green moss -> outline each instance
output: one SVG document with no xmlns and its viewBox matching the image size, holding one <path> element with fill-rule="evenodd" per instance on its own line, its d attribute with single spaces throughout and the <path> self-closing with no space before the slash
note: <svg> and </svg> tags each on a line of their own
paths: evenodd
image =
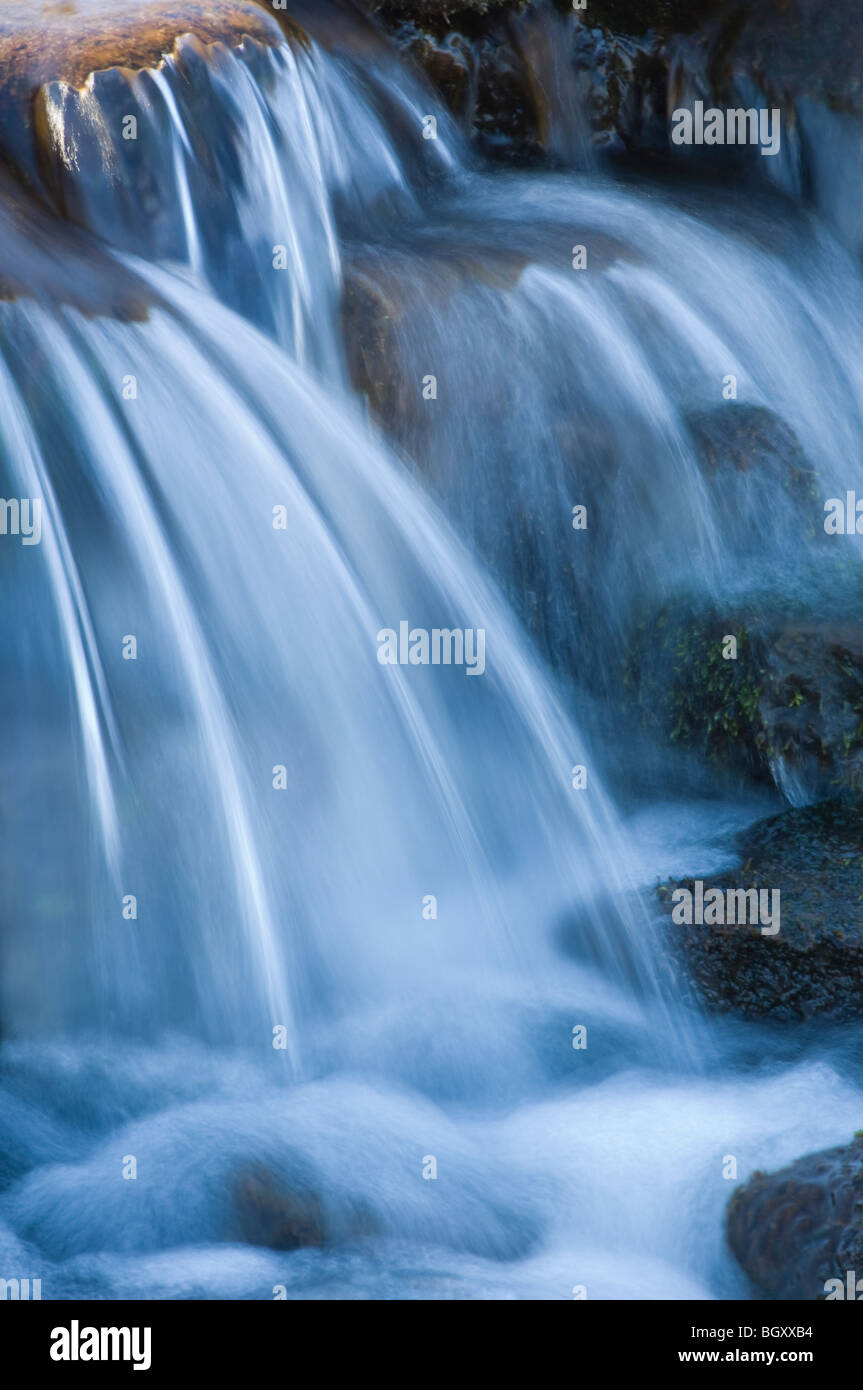
<svg viewBox="0 0 863 1390">
<path fill-rule="evenodd" d="M 749 762 L 764 763 L 768 756 L 768 737 L 761 714 L 763 679 L 761 646 L 744 622 L 730 623 L 713 614 L 703 618 L 664 612 L 652 620 L 639 622 L 623 681 L 629 689 L 635 691 L 645 722 L 659 724 L 670 742 L 700 748 L 708 758 L 743 758 Z M 737 640 L 736 660 L 722 655 L 729 635 Z"/>
<path fill-rule="evenodd" d="M 858 794 L 863 790 L 863 648 L 853 634 L 792 612 L 777 600 L 766 596 L 736 614 L 700 613 L 681 604 L 635 623 L 623 674 L 623 686 L 637 703 L 643 724 L 670 742 L 699 750 L 707 758 L 743 765 L 764 778 L 778 760 L 814 759 L 834 788 Z M 729 660 L 722 653 L 728 636 L 737 638 L 737 658 Z"/>
</svg>

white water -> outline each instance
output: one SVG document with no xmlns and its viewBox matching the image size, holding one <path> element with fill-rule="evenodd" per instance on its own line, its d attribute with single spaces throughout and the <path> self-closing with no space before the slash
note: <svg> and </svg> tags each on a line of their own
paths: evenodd
<svg viewBox="0 0 863 1390">
<path fill-rule="evenodd" d="M 717 816 L 715 804 L 654 805 L 624 824 L 601 786 L 627 752 L 590 739 L 558 701 L 547 674 L 483 571 L 485 549 L 506 586 L 503 552 L 514 486 L 541 510 L 571 501 L 541 418 L 561 405 L 543 371 L 557 354 L 559 383 L 590 376 L 569 335 L 586 333 L 593 391 L 655 466 L 661 492 L 637 526 L 643 541 L 672 498 L 697 529 L 698 551 L 673 557 L 667 532 L 639 548 L 625 531 L 613 545 L 584 631 L 608 634 L 646 575 L 659 587 L 696 564 L 715 593 L 740 569 L 693 464 L 678 402 L 693 381 L 737 368 L 746 389 L 787 417 L 826 468 L 859 432 L 859 384 L 838 345 L 853 340 L 859 285 L 838 250 L 812 245 L 809 273 L 690 215 L 596 181 L 481 175 L 472 171 L 440 112 L 441 143 L 430 153 L 416 133 L 431 99 L 389 63 L 388 128 L 372 79 L 315 50 L 216 55 L 211 71 L 194 53 L 135 85 L 162 138 L 162 219 L 135 214 L 133 187 L 67 169 L 79 216 L 152 286 L 149 321 L 127 324 L 21 300 L 1 305 L 4 492 L 45 498 L 44 544 L 5 550 L 4 783 L 17 789 L 3 848 L 2 1100 L 0 1252 L 7 1277 L 42 1277 L 44 1297 L 272 1297 L 278 1283 L 293 1297 L 551 1297 L 586 1283 L 590 1297 L 725 1297 L 745 1292 L 722 1242 L 723 1156 L 736 1155 L 741 1177 L 849 1136 L 860 1116 L 853 1055 L 737 1024 L 713 1029 L 669 998 L 660 934 L 635 891 L 666 874 L 721 864 L 726 829 L 771 809 L 753 796 Z M 475 261 L 515 247 L 527 262 L 515 293 L 469 285 L 465 312 L 448 319 L 431 299 L 412 345 L 463 399 L 415 449 L 439 460 L 440 503 L 481 546 L 475 559 L 364 415 L 348 386 L 336 311 L 344 249 L 435 272 L 435 254 L 467 244 Z M 233 1187 L 256 1168 L 321 1197 L 331 1240 L 327 1248 L 280 1254 L 240 1243 Z M 488 673 L 378 665 L 375 633 L 399 624 L 486 629 Z M 600 290 L 565 273 L 574 222 L 629 241 L 637 215 L 639 259 L 613 256 Z M 769 343 L 782 327 L 804 357 L 794 370 L 825 368 L 811 401 L 792 400 Z M 202 167 L 190 94 L 226 122 L 209 133 L 223 177 Z M 560 922 L 576 915 L 579 959 L 560 953 Z M 483 531 L 466 503 L 500 491 Z M 64 138 L 82 118 L 59 92 Z M 820 300 L 841 281 L 843 323 Z M 590 766 L 589 790 L 571 790 L 573 764 Z M 500 384 L 518 403 L 493 421 Z M 122 919 L 121 897 L 137 894 L 138 921 Z M 587 1051 L 570 1046 L 575 1025 L 588 1025 Z M 272 246 L 288 248 L 287 269 L 272 270 Z M 126 635 L 138 637 L 137 661 L 121 659 Z M 437 1157 L 438 1180 L 422 1180 L 425 1155 Z M 137 1157 L 138 1179 L 122 1180 L 124 1156 Z M 438 897 L 438 918 L 423 919 L 424 895 Z M 287 1049 L 272 1049 L 273 1025 L 286 1027 Z M 275 506 L 287 508 L 287 530 L 272 529 Z M 709 293 L 711 265 L 727 278 Z M 820 351 L 802 330 L 817 322 Z"/>
</svg>

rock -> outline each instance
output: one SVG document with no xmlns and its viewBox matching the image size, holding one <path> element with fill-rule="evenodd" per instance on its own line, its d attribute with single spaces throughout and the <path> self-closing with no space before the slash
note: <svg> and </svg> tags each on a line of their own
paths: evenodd
<svg viewBox="0 0 863 1390">
<path fill-rule="evenodd" d="M 694 441 L 702 469 L 709 481 L 717 483 L 717 502 L 727 493 L 734 473 L 755 476 L 772 487 L 780 487 L 787 495 L 805 500 L 820 498 L 815 486 L 816 473 L 809 465 L 794 431 L 766 407 L 736 403 L 711 410 L 691 412 L 685 419 Z"/>
<path fill-rule="evenodd" d="M 253 1244 L 283 1250 L 318 1247 L 344 1240 L 355 1240 L 378 1233 L 379 1223 L 364 1201 L 337 1204 L 338 1209 L 327 1211 L 311 1180 L 296 1181 L 289 1187 L 283 1180 L 261 1165 L 255 1165 L 238 1176 L 233 1187 L 233 1226 L 228 1236 Z"/>
<path fill-rule="evenodd" d="M 424 334 L 424 317 L 431 312 L 437 320 L 446 315 L 451 301 L 478 284 L 504 290 L 516 285 L 529 257 L 517 247 L 481 248 L 452 239 L 444 243 L 423 243 L 419 253 L 389 247 L 384 255 L 368 252 L 345 263 L 341 315 L 350 375 L 355 389 L 365 397 L 377 421 L 405 448 L 427 465 L 423 470 L 430 477 L 434 471 L 416 437 L 427 428 L 428 412 L 423 406 L 419 378 L 411 369 L 411 355 L 406 349 Z"/>
<path fill-rule="evenodd" d="M 397 31 L 397 41 L 400 48 L 422 67 L 454 115 L 466 124 L 470 122 L 475 101 L 476 77 L 478 63 L 477 54 L 468 39 L 456 32 L 450 32 L 441 39 L 414 23 L 407 23 Z"/>
<path fill-rule="evenodd" d="M 798 200 L 817 209 L 852 250 L 863 255 L 863 73 L 859 60 L 859 7 L 855 0 L 835 0 L 828 6 L 817 0 L 751 0 L 745 8 L 729 0 L 719 13 L 690 36 L 679 36 L 666 47 L 669 111 L 699 98 L 719 107 L 777 107 L 782 113 L 782 146 L 778 156 L 748 160 L 750 174 L 765 179 Z"/>
<path fill-rule="evenodd" d="M 826 1281 L 838 1278 L 844 1290 L 849 1271 L 863 1277 L 863 1134 L 857 1134 L 851 1144 L 807 1156 L 775 1174 L 756 1173 L 732 1194 L 726 1214 L 726 1233 L 730 1249 L 760 1295 L 772 1299 L 820 1300 L 827 1297 Z"/>
<path fill-rule="evenodd" d="M 146 320 L 151 306 L 158 303 L 158 297 L 144 281 L 103 252 L 100 247 L 27 198 L 8 176 L 0 174 L 0 240 L 3 246 L 3 262 L 0 266 L 0 300 L 31 298 L 49 306 L 69 305 L 88 317 L 106 316 L 127 322 Z M 29 362 L 30 376 L 38 376 L 38 363 Z"/>
<path fill-rule="evenodd" d="M 318 1196 L 311 1190 L 286 1191 L 272 1174 L 262 1168 L 256 1168 L 239 1176 L 234 1187 L 234 1207 L 242 1240 L 254 1245 L 261 1245 L 280 1250 L 292 1250 L 304 1247 L 324 1245 L 328 1236 L 324 1211 Z"/>
<path fill-rule="evenodd" d="M 281 33 L 270 8 L 265 9 L 253 0 L 5 0 L 0 13 L 0 57 L 4 89 L 35 91 L 43 82 L 57 80 L 81 87 L 91 72 L 113 67 L 140 68 L 157 66 L 164 54 L 171 52 L 178 36 L 194 32 L 203 42 L 226 41 L 239 42 L 245 34 L 262 42 L 278 43 Z"/>
<path fill-rule="evenodd" d="M 639 34 L 654 28 L 663 33 L 685 32 L 695 27 L 711 11 L 719 8 L 721 0 L 589 0 L 588 8 L 591 20 L 617 32 Z M 530 5 L 531 0 L 371 0 L 371 8 L 387 17 L 404 17 L 461 21 L 466 17 L 491 14 L 502 11 L 521 12 Z M 556 0 L 556 8 L 567 15 L 573 13 L 572 0 Z"/>
<path fill-rule="evenodd" d="M 739 618 L 709 610 L 695 613 L 676 602 L 639 619 L 630 639 L 623 685 L 637 705 L 641 722 L 655 738 L 695 750 L 705 759 L 728 763 L 755 778 L 765 780 L 770 776 L 766 737 L 760 711 L 764 654 L 760 643 Z M 739 648 L 736 661 L 726 661 L 722 655 L 725 636 L 735 636 Z"/>
<path fill-rule="evenodd" d="M 486 153 L 498 157 L 522 160 L 535 157 L 541 150 L 542 94 L 538 91 L 533 70 L 521 51 L 512 24 L 510 9 L 480 7 L 476 12 L 486 16 L 478 22 L 472 12 L 457 16 L 458 26 L 452 29 L 447 22 L 435 22 L 436 16 L 402 20 L 390 27 L 397 46 L 422 67 L 451 110 Z M 446 11 L 439 11 L 446 21 Z"/>
<path fill-rule="evenodd" d="M 0 153 L 29 183 L 39 189 L 41 165 L 47 150 L 38 148 L 38 137 L 46 138 L 44 123 L 40 132 L 39 113 L 44 104 L 39 95 L 48 85 L 63 86 L 74 98 L 85 97 L 87 80 L 92 73 L 120 72 L 127 83 L 135 71 L 158 66 L 183 35 L 194 35 L 201 44 L 220 42 L 238 44 L 247 37 L 267 46 L 279 43 L 286 34 L 298 42 L 303 41 L 303 31 L 285 15 L 280 26 L 271 9 L 253 0 L 5 0 L 0 12 Z"/>
<path fill-rule="evenodd" d="M 709 6 L 690 43 L 681 47 L 674 57 L 690 63 L 692 72 L 707 80 L 718 97 L 729 92 L 742 77 L 749 80 L 763 92 L 780 95 L 792 103 L 805 96 L 838 109 L 863 115 L 863 77 L 856 38 L 860 10 L 855 0 L 834 0 L 827 6 L 820 0 L 748 0 L 745 9 L 730 0 Z"/>
<path fill-rule="evenodd" d="M 863 571 L 855 554 L 824 532 L 824 489 L 792 430 L 767 408 L 736 403 L 686 416 L 696 460 L 708 490 L 703 509 L 722 541 L 724 590 L 732 589 L 738 573 L 749 575 L 750 592 L 721 604 L 706 598 L 696 582 L 659 607 L 644 597 L 630 629 L 622 682 L 639 707 L 643 725 L 650 733 L 762 781 L 772 781 L 792 802 L 815 801 L 837 793 L 863 791 Z M 798 548 L 793 571 L 788 570 L 786 537 L 795 536 Z M 736 638 L 736 657 L 726 659 L 725 639 Z"/>
<path fill-rule="evenodd" d="M 475 16 L 482 16 L 503 10 L 521 10 L 530 0 L 371 0 L 370 8 L 389 20 L 406 18 L 428 20 L 443 20 L 448 23 L 453 19 L 458 20 Z"/>
<path fill-rule="evenodd" d="M 863 808 L 860 803 L 834 800 L 814 806 L 786 811 L 751 828 L 739 840 L 741 867 L 703 880 L 705 893 L 711 888 L 780 890 L 780 931 L 774 936 L 763 936 L 759 926 L 670 925 L 671 940 L 683 960 L 698 997 L 711 1011 L 736 1013 L 745 1017 L 790 1022 L 819 1017 L 841 1020 L 863 1017 Z M 658 891 L 665 910 L 671 915 L 674 888 L 694 889 L 693 878 L 663 884 Z"/>
<path fill-rule="evenodd" d="M 783 613 L 776 599 L 731 611 L 694 611 L 677 602 L 641 620 L 629 643 L 625 685 L 638 706 L 643 726 L 653 734 L 762 781 L 770 781 L 792 801 L 811 800 L 841 791 L 856 793 L 863 790 L 863 625 L 851 619 L 842 624 L 818 619 L 816 614 Z M 727 661 L 722 652 L 729 635 L 737 642 L 737 659 Z"/>
<path fill-rule="evenodd" d="M 381 20 L 414 55 L 459 114 L 488 153 L 520 158 L 557 151 L 547 137 L 568 101 L 579 106 L 587 123 L 587 143 L 644 158 L 696 162 L 702 175 L 765 180 L 820 211 L 852 249 L 863 255 L 863 73 L 857 55 L 857 0 L 750 0 L 745 6 L 738 0 L 591 0 L 584 12 L 573 12 L 567 0 L 554 4 L 445 3 L 440 0 L 391 0 L 373 7 Z M 697 100 L 719 107 L 778 107 L 782 113 L 781 150 L 765 159 L 749 148 L 679 148 L 670 143 L 670 113 Z M 524 25 L 552 28 L 556 72 L 568 71 L 570 80 L 549 81 L 525 40 Z M 477 98 L 473 104 L 465 96 L 468 73 Z"/>
<path fill-rule="evenodd" d="M 666 100 L 669 66 L 662 46 L 671 33 L 686 32 L 705 16 L 704 5 L 688 0 L 657 0 L 651 4 L 629 4 L 611 0 L 592 0 L 585 14 L 574 12 L 567 0 L 512 0 L 508 3 L 441 3 L 434 0 L 391 0 L 372 6 L 399 46 L 419 63 L 487 155 L 522 160 L 544 154 L 567 164 L 584 164 L 592 147 L 668 148 Z"/>
<path fill-rule="evenodd" d="M 394 339 L 395 324 L 401 313 L 398 301 L 389 295 L 379 278 L 355 264 L 345 269 L 341 306 L 342 330 L 347 352 L 349 373 L 355 389 L 364 396 L 374 416 L 381 422 L 391 414 L 402 419 L 405 407 L 410 405 Z"/>
</svg>

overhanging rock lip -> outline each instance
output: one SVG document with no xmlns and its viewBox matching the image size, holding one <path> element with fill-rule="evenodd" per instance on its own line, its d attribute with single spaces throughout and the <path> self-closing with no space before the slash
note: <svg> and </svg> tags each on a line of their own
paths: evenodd
<svg viewBox="0 0 863 1390">
<path fill-rule="evenodd" d="M 0 101 L 27 104 L 41 86 L 58 81 L 82 90 L 94 73 L 115 68 L 133 71 L 159 67 L 174 51 L 178 41 L 191 35 L 206 44 L 224 41 L 237 46 L 248 38 L 273 48 L 288 39 L 304 42 L 303 30 L 295 22 L 263 7 L 257 0 L 0 0 Z"/>
</svg>

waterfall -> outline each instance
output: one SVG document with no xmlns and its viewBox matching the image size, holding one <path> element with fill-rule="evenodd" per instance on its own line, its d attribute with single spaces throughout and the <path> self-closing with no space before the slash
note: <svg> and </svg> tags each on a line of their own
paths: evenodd
<svg viewBox="0 0 863 1390">
<path fill-rule="evenodd" d="M 729 1144 L 753 1167 L 768 1143 L 792 1156 L 803 1132 L 829 1140 L 858 1113 L 859 1092 L 825 1057 L 792 1063 L 783 1077 L 718 1074 L 718 1059 L 739 1047 L 677 1000 L 645 885 L 715 848 L 695 810 L 663 806 L 673 850 L 628 818 L 616 787 L 637 775 L 637 749 L 603 712 L 631 610 L 643 599 L 724 601 L 769 584 L 798 503 L 742 476 L 721 493 L 696 462 L 692 417 L 722 404 L 721 380 L 732 373 L 743 398 L 785 422 L 826 487 L 845 479 L 861 427 L 860 282 L 844 251 L 804 221 L 778 242 L 770 208 L 731 229 L 672 191 L 657 199 L 595 171 L 517 174 L 482 168 L 429 88 L 379 40 L 355 53 L 316 42 L 205 44 L 185 39 L 157 70 L 99 72 L 82 89 L 54 82 L 40 92 L 44 190 L 75 233 L 39 213 L 30 240 L 12 216 L 4 228 L 15 292 L 0 301 L 0 462 L 5 496 L 41 499 L 42 543 L 4 545 L 4 801 L 0 1091 L 10 1135 L 0 1143 L 0 1254 L 44 1269 L 45 1297 L 270 1297 L 275 1283 L 297 1298 L 357 1289 L 378 1296 L 563 1297 L 586 1280 L 604 1296 L 728 1297 L 741 1287 L 720 1242 L 724 1186 L 709 1175 Z M 321 1250 L 277 1253 L 249 1232 L 248 1191 L 313 1192 L 327 1236 Z M 419 638 L 445 630 L 483 644 L 483 660 L 428 664 Z M 561 78 L 552 30 L 523 26 L 520 40 L 551 87 Z M 550 113 L 555 155 L 587 164 L 577 111 Z M 58 277 L 57 262 L 91 268 L 105 292 L 88 304 L 88 280 Z M 349 315 L 359 296 L 383 336 L 365 344 Z M 585 244 L 598 277 L 573 269 L 574 245 Z M 809 389 L 790 391 L 778 349 Z M 575 505 L 588 506 L 587 538 L 571 527 Z M 395 662 L 382 661 L 386 632 L 399 643 Z M 805 589 L 817 540 L 797 570 Z M 430 1155 L 445 1181 L 423 1180 Z"/>
</svg>

